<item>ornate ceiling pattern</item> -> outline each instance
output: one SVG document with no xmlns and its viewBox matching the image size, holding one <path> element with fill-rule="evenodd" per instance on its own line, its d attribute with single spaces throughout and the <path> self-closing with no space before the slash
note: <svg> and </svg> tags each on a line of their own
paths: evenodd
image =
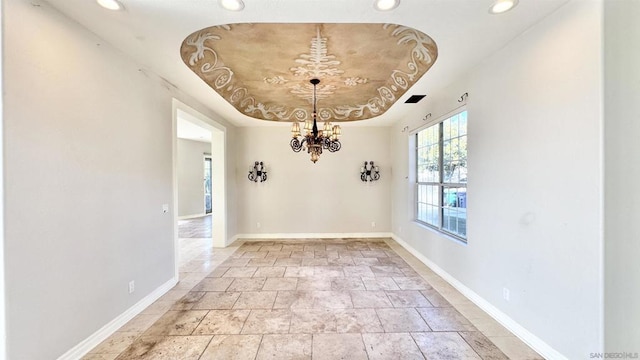
<svg viewBox="0 0 640 360">
<path fill-rule="evenodd" d="M 381 115 L 430 69 L 436 60 L 438 52 L 435 42 L 428 35 L 409 27 L 393 24 L 256 24 L 244 23 L 216 26 L 203 29 L 188 36 L 181 45 L 181 56 L 185 64 L 223 98 L 243 114 L 258 119 L 274 121 L 302 121 L 310 119 L 313 89 L 309 79 L 316 78 L 322 80 L 317 89 L 319 121 L 342 121 L 364 120 Z"/>
</svg>

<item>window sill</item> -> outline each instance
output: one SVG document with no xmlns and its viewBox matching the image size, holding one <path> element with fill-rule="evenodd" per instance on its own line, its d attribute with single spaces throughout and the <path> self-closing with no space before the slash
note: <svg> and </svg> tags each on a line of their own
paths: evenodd
<svg viewBox="0 0 640 360">
<path fill-rule="evenodd" d="M 433 226 L 427 224 L 423 222 L 413 219 L 412 223 L 416 225 L 420 228 L 425 229 L 434 233 L 435 234 L 447 239 L 464 246 L 468 245 L 468 239 L 464 239 L 443 231 Z"/>
</svg>

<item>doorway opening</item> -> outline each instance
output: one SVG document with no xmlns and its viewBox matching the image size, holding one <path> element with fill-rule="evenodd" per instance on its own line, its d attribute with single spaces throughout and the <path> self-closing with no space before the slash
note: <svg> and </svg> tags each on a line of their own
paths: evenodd
<svg viewBox="0 0 640 360">
<path fill-rule="evenodd" d="M 213 248 L 226 246 L 226 187 L 225 178 L 226 170 L 225 140 L 226 128 L 220 124 L 179 101 L 174 98 L 173 105 L 173 162 L 175 265 L 175 275 L 178 279 L 180 272 L 188 268 L 190 261 L 205 253 L 213 253 Z"/>
<path fill-rule="evenodd" d="M 210 156 L 205 156 L 204 159 L 204 202 L 205 214 L 212 214 L 212 182 L 211 184 L 212 178 L 212 161 Z"/>
</svg>

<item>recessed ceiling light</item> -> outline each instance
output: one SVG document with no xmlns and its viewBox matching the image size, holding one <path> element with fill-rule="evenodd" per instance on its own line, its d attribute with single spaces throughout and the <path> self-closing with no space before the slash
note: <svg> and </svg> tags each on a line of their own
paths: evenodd
<svg viewBox="0 0 640 360">
<path fill-rule="evenodd" d="M 381 11 L 387 11 L 391 10 L 395 8 L 399 5 L 400 1 L 401 0 L 375 0 L 374 4 L 374 8 Z"/>
<path fill-rule="evenodd" d="M 490 13 L 494 14 L 498 14 L 503 13 L 510 10 L 515 7 L 518 3 L 518 0 L 496 0 L 492 5 L 489 10 Z"/>
<path fill-rule="evenodd" d="M 96 0 L 98 4 L 104 8 L 111 10 L 121 10 L 123 9 L 123 5 L 117 0 Z"/>
<path fill-rule="evenodd" d="M 242 0 L 219 0 L 219 3 L 224 9 L 232 11 L 239 11 L 243 9 L 244 9 L 244 4 Z"/>
</svg>

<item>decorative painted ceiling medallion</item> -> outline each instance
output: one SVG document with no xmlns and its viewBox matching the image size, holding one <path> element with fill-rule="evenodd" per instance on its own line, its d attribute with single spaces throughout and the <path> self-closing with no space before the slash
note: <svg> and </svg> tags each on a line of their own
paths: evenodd
<svg viewBox="0 0 640 360">
<path fill-rule="evenodd" d="M 313 77 L 322 80 L 317 91 L 319 121 L 348 121 L 368 119 L 381 115 L 423 75 L 429 70 L 437 58 L 437 46 L 429 36 L 412 28 L 394 24 L 257 24 L 244 23 L 216 26 L 203 29 L 188 36 L 181 45 L 181 56 L 186 65 L 241 113 L 254 118 L 275 121 L 302 121 L 310 119 L 313 89 L 309 82 Z"/>
</svg>

